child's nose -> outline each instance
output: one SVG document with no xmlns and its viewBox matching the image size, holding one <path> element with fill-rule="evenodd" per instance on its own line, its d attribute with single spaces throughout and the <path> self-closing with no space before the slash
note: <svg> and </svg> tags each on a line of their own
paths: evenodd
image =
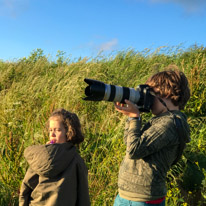
<svg viewBox="0 0 206 206">
<path fill-rule="evenodd" d="M 52 131 L 51 137 L 55 137 L 56 136 L 54 131 L 53 133 Z"/>
</svg>

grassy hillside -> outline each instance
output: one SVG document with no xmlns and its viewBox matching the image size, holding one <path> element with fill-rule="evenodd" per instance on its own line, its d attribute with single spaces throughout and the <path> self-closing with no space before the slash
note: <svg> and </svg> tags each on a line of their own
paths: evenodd
<svg viewBox="0 0 206 206">
<path fill-rule="evenodd" d="M 85 141 L 80 145 L 79 150 L 87 165 L 89 172 L 89 181 L 91 201 L 93 206 L 112 205 L 117 192 L 117 179 L 119 166 L 125 153 L 125 147 L 122 140 L 124 128 L 125 117 L 115 111 L 112 103 L 83 101 L 85 85 L 84 78 L 89 78 L 99 80 L 109 84 L 119 85 L 133 88 L 142 83 L 150 76 L 170 64 L 175 64 L 185 73 L 189 80 L 192 96 L 185 110 L 191 129 L 191 142 L 188 146 L 181 161 L 171 169 L 168 175 L 168 190 L 167 205 L 171 206 L 178 205 L 206 205 L 206 105 L 206 49 L 196 47 L 183 50 L 171 48 L 164 50 L 158 50 L 152 53 L 147 50 L 140 53 L 132 50 L 123 51 L 107 57 L 101 56 L 91 59 L 80 59 L 73 61 L 65 57 L 63 53 L 59 52 L 56 61 L 49 60 L 40 49 L 33 51 L 29 57 L 12 62 L 0 61 L 0 149 L 0 205 L 18 205 L 18 196 L 19 188 L 27 167 L 23 154 L 24 149 L 31 144 L 44 144 L 47 140 L 47 133 L 45 129 L 45 122 L 53 109 L 61 107 L 77 113 L 80 119 L 85 137 Z M 143 114 L 143 122 L 152 116 L 150 114 Z"/>
</svg>

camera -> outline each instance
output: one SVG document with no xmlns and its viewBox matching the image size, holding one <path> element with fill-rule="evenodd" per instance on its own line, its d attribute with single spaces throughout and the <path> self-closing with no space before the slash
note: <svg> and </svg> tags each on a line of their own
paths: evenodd
<svg viewBox="0 0 206 206">
<path fill-rule="evenodd" d="M 85 93 L 86 97 L 82 99 L 84 100 L 91 101 L 105 101 L 116 102 L 125 103 L 124 99 L 126 99 L 136 104 L 141 112 L 149 112 L 153 103 L 154 99 L 154 94 L 153 96 L 152 90 L 148 85 L 144 84 L 138 86 L 136 90 L 134 88 L 124 87 L 114 85 L 106 84 L 102 82 L 97 80 L 89 79 L 85 78 L 84 80 L 88 85 L 85 89 Z"/>
</svg>

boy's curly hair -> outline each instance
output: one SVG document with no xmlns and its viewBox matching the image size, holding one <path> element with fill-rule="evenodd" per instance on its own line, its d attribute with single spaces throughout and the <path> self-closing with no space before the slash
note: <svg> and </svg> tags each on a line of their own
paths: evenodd
<svg viewBox="0 0 206 206">
<path fill-rule="evenodd" d="M 49 118 L 47 125 L 48 125 L 50 120 L 54 118 L 58 118 L 63 124 L 66 130 L 67 141 L 69 142 L 69 141 L 73 143 L 74 144 L 78 144 L 84 141 L 84 134 L 83 136 L 81 129 L 81 125 L 78 116 L 74 113 L 72 113 L 62 108 L 58 109 L 55 109 L 57 110 L 53 111 Z"/>
<path fill-rule="evenodd" d="M 151 88 L 155 88 L 155 94 L 162 98 L 170 98 L 172 102 L 175 106 L 179 106 L 179 110 L 184 109 L 185 106 L 190 97 L 190 91 L 187 78 L 183 72 L 179 71 L 178 67 L 175 65 L 169 65 L 169 66 L 165 68 L 165 71 L 159 72 L 154 75 L 147 80 L 146 84 L 148 84 Z"/>
</svg>

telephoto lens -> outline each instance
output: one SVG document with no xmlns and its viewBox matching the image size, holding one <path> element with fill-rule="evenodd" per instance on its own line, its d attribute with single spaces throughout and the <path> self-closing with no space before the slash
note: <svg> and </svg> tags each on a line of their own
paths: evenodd
<svg viewBox="0 0 206 206">
<path fill-rule="evenodd" d="M 85 78 L 84 80 L 88 85 L 85 89 L 85 93 L 86 97 L 82 99 L 85 99 L 83 100 L 96 101 L 105 101 L 116 102 L 125 103 L 125 99 L 126 99 L 134 103 L 139 107 L 140 111 L 150 112 L 151 106 L 153 102 L 153 95 L 151 94 L 151 90 L 148 85 L 139 85 L 136 90 L 133 88 L 119 86 L 107 84 L 97 80 L 89 79 Z"/>
</svg>

